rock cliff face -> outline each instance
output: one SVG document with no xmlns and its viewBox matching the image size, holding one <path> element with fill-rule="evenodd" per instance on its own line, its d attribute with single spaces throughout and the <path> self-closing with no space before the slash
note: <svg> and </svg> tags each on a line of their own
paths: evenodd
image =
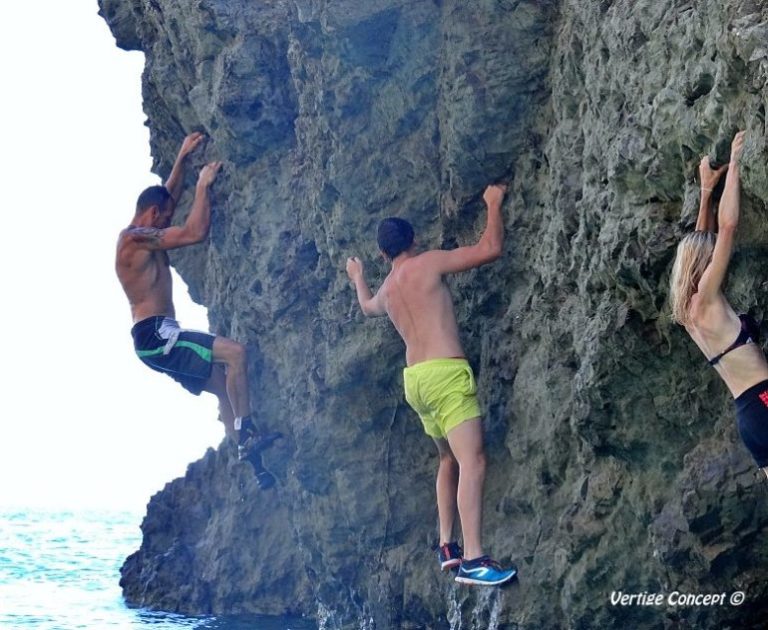
<svg viewBox="0 0 768 630">
<path fill-rule="evenodd" d="M 156 171 L 166 176 L 184 132 L 203 129 L 210 140 L 188 175 L 208 159 L 227 163 L 214 188 L 214 220 L 208 241 L 171 256 L 196 299 L 208 307 L 213 331 L 248 343 L 251 393 L 261 416 L 287 433 L 286 443 L 266 457 L 280 484 L 262 493 L 227 445 L 209 453 L 151 500 L 143 526 L 144 542 L 123 568 L 123 589 L 130 603 L 188 612 L 296 612 L 319 618 L 323 627 L 588 628 L 603 626 L 729 628 L 760 627 L 768 614 L 768 492 L 739 441 L 727 390 L 668 313 L 666 286 L 676 243 L 695 221 L 697 164 L 702 153 L 724 160 L 735 129 L 748 129 L 743 171 L 743 219 L 727 291 L 734 304 L 762 318 L 768 308 L 768 176 L 765 122 L 768 69 L 768 7 L 753 0 L 529 0 L 273 0 L 99 0 L 119 46 L 146 53 L 143 89 Z M 435 451 L 401 396 L 403 345 L 388 321 L 363 319 L 343 269 L 348 254 L 365 258 L 370 283 L 377 286 L 388 270 L 375 252 L 375 225 L 387 215 L 411 219 L 423 244 L 448 248 L 477 239 L 486 218 L 479 198 L 486 183 L 501 179 L 511 183 L 504 211 L 508 238 L 501 261 L 451 279 L 466 351 L 476 371 L 487 437 L 486 545 L 495 556 L 519 564 L 520 582 L 500 591 L 461 589 L 438 571 L 430 546 L 436 536 Z M 742 606 L 611 606 L 611 593 L 746 593 Z"/>
</svg>

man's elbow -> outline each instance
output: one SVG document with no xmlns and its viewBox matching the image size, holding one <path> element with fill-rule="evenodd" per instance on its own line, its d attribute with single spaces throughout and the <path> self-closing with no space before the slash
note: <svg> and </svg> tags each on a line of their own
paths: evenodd
<svg viewBox="0 0 768 630">
<path fill-rule="evenodd" d="M 206 239 L 208 232 L 207 230 L 203 231 L 199 231 L 193 234 L 194 240 L 191 242 L 194 244 L 200 243 L 204 241 Z"/>
<path fill-rule="evenodd" d="M 503 241 L 497 241 L 489 242 L 484 249 L 484 258 L 486 259 L 486 263 L 494 262 L 500 258 L 503 252 Z"/>
<path fill-rule="evenodd" d="M 200 243 L 206 239 L 208 232 L 208 226 L 198 225 L 192 225 L 190 226 L 186 226 L 184 232 L 185 240 L 189 246 L 190 245 Z"/>
<path fill-rule="evenodd" d="M 365 303 L 361 305 L 361 309 L 365 317 L 376 317 L 381 316 L 385 313 L 375 305 L 371 303 Z"/>
<path fill-rule="evenodd" d="M 180 241 L 178 246 L 184 247 L 198 244 L 204 241 L 206 239 L 196 234 L 185 234 L 183 238 Z"/>
</svg>

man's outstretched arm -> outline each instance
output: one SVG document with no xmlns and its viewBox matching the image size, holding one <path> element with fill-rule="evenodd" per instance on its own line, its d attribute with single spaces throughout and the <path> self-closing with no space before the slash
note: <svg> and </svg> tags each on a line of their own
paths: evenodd
<svg viewBox="0 0 768 630">
<path fill-rule="evenodd" d="M 347 274 L 354 284 L 358 301 L 361 307 L 363 314 L 367 316 L 381 316 L 386 314 L 386 311 L 382 304 L 378 293 L 373 295 L 365 280 L 363 266 L 362 262 L 356 257 L 351 257 L 347 259 L 346 268 Z"/>
<path fill-rule="evenodd" d="M 165 186 L 171 195 L 174 208 L 178 202 L 182 192 L 183 186 L 183 179 L 186 157 L 201 143 L 205 136 L 200 132 L 193 132 L 185 137 L 180 148 L 169 176 L 165 184 Z"/>
<path fill-rule="evenodd" d="M 167 228 L 142 227 L 129 229 L 126 233 L 137 244 L 151 250 L 178 248 L 200 242 L 206 237 L 210 224 L 210 207 L 209 190 L 222 164 L 221 162 L 211 162 L 201 169 L 195 191 L 195 195 L 190 212 L 184 224 L 180 226 L 171 226 Z"/>
<path fill-rule="evenodd" d="M 501 256 L 504 238 L 504 227 L 501 212 L 502 203 L 506 192 L 506 185 L 488 185 L 485 191 L 483 197 L 487 207 L 487 218 L 486 227 L 482 235 L 476 244 L 470 246 L 460 247 L 453 250 L 432 250 L 424 254 L 436 271 L 442 274 L 458 272 L 477 267 L 494 261 Z"/>
</svg>

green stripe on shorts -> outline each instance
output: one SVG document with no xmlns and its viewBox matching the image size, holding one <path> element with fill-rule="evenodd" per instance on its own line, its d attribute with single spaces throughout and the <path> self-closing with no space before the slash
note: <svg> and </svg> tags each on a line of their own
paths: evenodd
<svg viewBox="0 0 768 630">
<path fill-rule="evenodd" d="M 184 347 L 193 351 L 202 359 L 208 362 L 212 362 L 212 351 L 205 347 L 189 341 L 179 340 L 174 344 L 173 348 Z M 152 350 L 137 350 L 136 352 L 139 357 L 142 358 L 153 356 L 162 355 L 164 351 L 164 347 L 160 347 Z"/>
</svg>

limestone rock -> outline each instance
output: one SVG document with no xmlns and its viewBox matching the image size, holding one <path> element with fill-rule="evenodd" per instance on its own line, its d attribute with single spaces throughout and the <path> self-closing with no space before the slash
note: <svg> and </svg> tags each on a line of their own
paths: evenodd
<svg viewBox="0 0 768 630">
<path fill-rule="evenodd" d="M 288 612 L 316 616 L 328 627 L 581 628 L 603 627 L 760 628 L 768 611 L 768 508 L 766 488 L 737 437 L 727 391 L 668 314 L 667 281 L 676 243 L 696 220 L 696 168 L 702 153 L 723 161 L 735 129 L 745 128 L 741 246 L 732 263 L 728 293 L 736 306 L 766 315 L 768 167 L 765 126 L 768 8 L 752 0 L 619 1 L 615 0 L 275 0 L 267 3 L 238 0 L 99 0 L 118 45 L 146 53 L 143 91 L 157 173 L 167 175 L 183 133 L 202 129 L 210 138 L 191 166 L 222 158 L 226 167 L 214 186 L 213 227 L 206 243 L 173 253 L 172 261 L 209 312 L 214 331 L 248 343 L 251 396 L 264 419 L 289 435 L 266 459 L 280 481 L 276 490 L 261 493 L 226 446 L 208 454 L 151 500 L 143 527 L 144 543 L 123 567 L 123 588 L 129 602 L 185 612 Z M 487 435 L 486 546 L 493 556 L 519 564 L 520 581 L 505 590 L 461 589 L 438 571 L 430 545 L 435 539 L 434 450 L 401 393 L 402 343 L 386 320 L 363 320 L 343 270 L 347 255 L 362 256 L 374 285 L 387 273 L 375 250 L 374 227 L 384 216 L 401 215 L 414 222 L 421 243 L 444 248 L 475 241 L 485 222 L 480 198 L 485 184 L 499 179 L 511 183 L 505 209 L 508 240 L 501 261 L 451 280 L 466 351 L 476 370 Z M 746 593 L 743 606 L 618 606 L 610 604 L 611 591 L 630 592 Z"/>
</svg>

